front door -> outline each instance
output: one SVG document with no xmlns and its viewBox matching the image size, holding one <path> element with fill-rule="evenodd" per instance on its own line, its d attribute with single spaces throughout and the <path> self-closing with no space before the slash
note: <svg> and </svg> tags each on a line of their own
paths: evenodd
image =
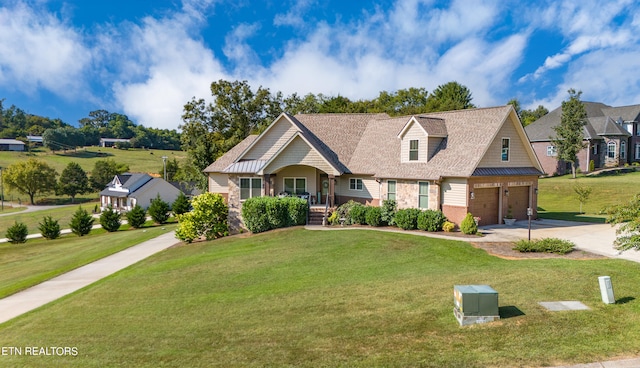
<svg viewBox="0 0 640 368">
<path fill-rule="evenodd" d="M 329 189 L 329 181 L 328 174 L 320 174 L 320 179 L 319 183 L 320 187 L 319 190 L 320 198 L 318 199 L 318 203 L 322 204 L 326 204 L 326 200 Z"/>
</svg>

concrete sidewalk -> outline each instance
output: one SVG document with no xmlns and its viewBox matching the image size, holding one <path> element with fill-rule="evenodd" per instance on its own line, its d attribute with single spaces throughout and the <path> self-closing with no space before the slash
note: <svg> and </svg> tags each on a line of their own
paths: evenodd
<svg viewBox="0 0 640 368">
<path fill-rule="evenodd" d="M 175 237 L 175 232 L 173 231 L 129 248 L 49 280 L 0 300 L 0 324 L 20 315 L 35 309 L 57 299 L 74 292 L 99 280 L 180 242 Z"/>
</svg>

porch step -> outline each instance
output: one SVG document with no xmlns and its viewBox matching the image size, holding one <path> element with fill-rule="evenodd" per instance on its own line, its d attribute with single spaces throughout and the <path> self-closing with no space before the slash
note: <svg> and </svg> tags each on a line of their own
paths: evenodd
<svg viewBox="0 0 640 368">
<path fill-rule="evenodd" d="M 315 208 L 311 207 L 309 213 L 309 225 L 322 225 L 324 215 L 325 211 L 325 208 Z M 331 212 L 331 209 L 328 211 Z"/>
</svg>

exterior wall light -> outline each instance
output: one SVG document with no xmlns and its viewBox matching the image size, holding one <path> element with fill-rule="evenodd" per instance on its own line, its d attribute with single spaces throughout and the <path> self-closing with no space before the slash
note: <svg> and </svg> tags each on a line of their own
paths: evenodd
<svg viewBox="0 0 640 368">
<path fill-rule="evenodd" d="M 504 190 L 504 195 L 508 197 L 509 195 L 509 190 L 507 189 Z"/>
</svg>

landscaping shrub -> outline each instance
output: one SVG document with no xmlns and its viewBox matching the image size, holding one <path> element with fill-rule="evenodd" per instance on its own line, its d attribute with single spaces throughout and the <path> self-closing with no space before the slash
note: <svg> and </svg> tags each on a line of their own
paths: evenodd
<svg viewBox="0 0 640 368">
<path fill-rule="evenodd" d="M 116 211 L 110 206 L 100 215 L 100 223 L 103 229 L 109 232 L 113 232 L 117 231 L 120 227 L 121 223 L 121 217 L 120 213 Z"/>
<path fill-rule="evenodd" d="M 367 223 L 366 219 L 366 215 L 368 210 L 368 207 L 359 203 L 356 202 L 351 208 L 349 215 L 351 221 L 349 222 L 352 224 L 358 224 L 362 225 Z"/>
<path fill-rule="evenodd" d="M 555 238 L 546 238 L 538 240 L 521 240 L 516 243 L 513 249 L 522 252 L 538 252 L 547 253 L 566 254 L 574 250 L 575 244 L 571 241 Z"/>
<path fill-rule="evenodd" d="M 60 235 L 60 228 L 58 220 L 54 220 L 51 216 L 45 216 L 42 222 L 39 223 L 39 229 L 43 237 L 47 239 L 57 239 Z"/>
<path fill-rule="evenodd" d="M 395 225 L 394 217 L 396 213 L 397 209 L 397 204 L 395 200 L 384 200 L 382 204 L 381 211 L 381 219 L 384 224 L 391 226 Z"/>
<path fill-rule="evenodd" d="M 192 204 L 193 208 L 192 211 L 179 215 L 177 215 L 179 224 L 176 230 L 176 237 L 181 240 L 190 243 L 195 239 L 204 236 L 208 240 L 228 235 L 228 208 L 222 196 L 216 193 L 204 193 L 193 198 Z"/>
<path fill-rule="evenodd" d="M 465 234 L 476 234 L 478 230 L 477 224 L 471 213 L 467 213 L 467 214 L 461 223 L 460 226 L 461 231 Z"/>
<path fill-rule="evenodd" d="M 143 226 L 146 221 L 146 210 L 140 206 L 136 204 L 131 211 L 127 212 L 126 215 L 127 221 L 130 226 L 134 228 L 139 228 Z"/>
<path fill-rule="evenodd" d="M 416 208 L 409 208 L 407 209 L 402 209 L 397 211 L 394 218 L 395 224 L 400 228 L 406 230 L 415 230 L 417 227 L 417 220 L 419 215 L 422 211 Z"/>
<path fill-rule="evenodd" d="M 14 225 L 8 228 L 6 233 L 6 237 L 10 242 L 15 244 L 20 243 L 25 243 L 27 239 L 28 231 L 27 226 L 23 223 L 15 221 Z"/>
<path fill-rule="evenodd" d="M 83 236 L 89 234 L 92 228 L 95 219 L 85 210 L 80 207 L 74 214 L 70 223 L 70 227 L 73 233 L 79 236 Z"/>
<path fill-rule="evenodd" d="M 441 231 L 444 223 L 447 219 L 441 211 L 437 210 L 427 210 L 422 212 L 418 215 L 417 224 L 417 228 L 421 230 L 432 232 Z"/>
<path fill-rule="evenodd" d="M 455 228 L 456 227 L 455 223 L 447 221 L 446 220 L 442 226 L 442 229 L 446 232 L 452 232 Z"/>
<path fill-rule="evenodd" d="M 382 209 L 379 207 L 367 207 L 366 216 L 366 222 L 368 225 L 376 227 L 382 225 Z"/>
<path fill-rule="evenodd" d="M 349 225 L 354 223 L 352 220 L 351 215 L 350 213 L 352 208 L 355 206 L 361 205 L 361 204 L 352 200 L 349 201 L 339 206 L 336 211 L 337 211 L 338 215 L 338 220 L 339 222 L 341 218 L 344 218 L 344 224 Z"/>
<path fill-rule="evenodd" d="M 286 197 L 282 198 L 272 197 L 254 197 L 246 200 L 243 204 L 242 211 L 243 221 L 245 225 L 251 232 L 256 233 L 267 231 L 272 229 L 296 225 L 301 225 L 305 224 L 308 210 L 307 201 L 303 199 L 295 197 Z"/>
<path fill-rule="evenodd" d="M 336 211 L 335 211 L 328 217 L 327 221 L 329 224 L 333 224 L 334 225 L 339 224 L 338 212 Z"/>
<path fill-rule="evenodd" d="M 172 211 L 175 215 L 180 215 L 190 211 L 191 209 L 191 205 L 188 198 L 187 197 L 183 192 L 180 192 L 178 196 L 173 203 L 171 207 Z"/>
<path fill-rule="evenodd" d="M 148 209 L 149 214 L 155 223 L 162 224 L 166 223 L 169 217 L 169 213 L 170 209 L 169 204 L 161 199 L 160 195 L 158 194 L 155 199 L 152 200 L 150 205 Z"/>
<path fill-rule="evenodd" d="M 308 204 L 306 200 L 301 198 L 293 197 L 285 197 L 280 199 L 279 199 L 284 205 L 286 210 L 288 213 L 288 220 L 287 226 L 291 226 L 304 225 L 306 224 L 308 209 Z"/>
</svg>

